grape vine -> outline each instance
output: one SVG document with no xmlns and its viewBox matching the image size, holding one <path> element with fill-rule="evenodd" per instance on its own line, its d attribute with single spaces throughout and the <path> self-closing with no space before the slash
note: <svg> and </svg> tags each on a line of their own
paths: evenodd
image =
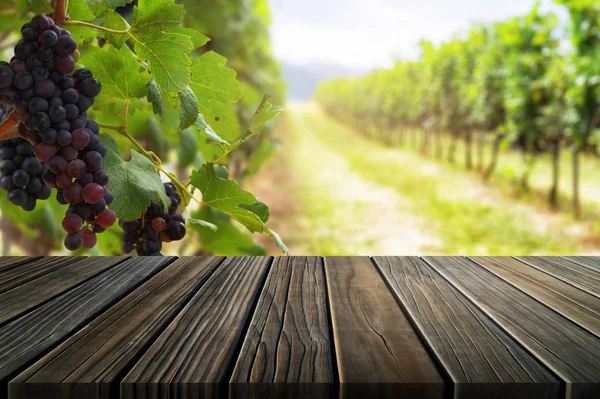
<svg viewBox="0 0 600 399">
<path fill-rule="evenodd" d="M 259 232 L 272 236 L 283 250 L 287 249 L 277 234 L 267 227 L 268 207 L 229 177 L 227 166 L 232 152 L 260 133 L 264 125 L 282 112 L 265 98 L 250 121 L 250 127 L 237 137 L 220 138 L 220 132 L 232 132 L 230 121 L 234 103 L 241 99 L 241 88 L 234 71 L 224 65 L 227 60 L 211 51 L 196 55 L 192 53 L 210 40 L 198 31 L 182 26 L 185 9 L 172 1 L 140 0 L 134 8 L 133 21 L 121 18 L 114 2 L 77 0 L 45 2 L 18 1 L 17 10 L 31 19 L 21 27 L 11 62 L 0 61 L 0 103 L 14 108 L 13 112 L 2 111 L 8 119 L 0 125 L 1 188 L 7 190 L 10 203 L 30 212 L 40 205 L 45 208 L 53 202 L 68 207 L 59 224 L 66 233 L 63 243 L 66 250 L 91 249 L 100 245 L 103 252 L 116 236 L 121 236 L 121 252 L 128 253 L 135 249 L 139 255 L 161 255 L 164 243 L 184 239 L 189 228 L 198 233 L 201 240 L 217 231 L 223 223 L 214 224 L 212 215 L 184 219 L 188 207 L 211 210 L 239 223 L 252 233 Z M 191 134 L 196 152 L 204 161 L 192 171 L 189 182 L 182 181 L 157 154 L 144 138 L 151 125 L 162 132 L 156 137 L 170 148 Z M 113 226 L 118 217 L 123 234 L 116 232 Z M 216 130 L 209 125 L 216 121 Z"/>
</svg>

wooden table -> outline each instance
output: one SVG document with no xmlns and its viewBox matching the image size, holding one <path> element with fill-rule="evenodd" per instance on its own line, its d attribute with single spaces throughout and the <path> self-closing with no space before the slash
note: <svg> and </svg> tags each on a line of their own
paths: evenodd
<svg viewBox="0 0 600 399">
<path fill-rule="evenodd" d="M 104 257 L 0 257 L 0 397 L 21 398 L 383 398 L 600 398 L 600 258 L 502 257 L 331 257 L 218 257 L 150 258 Z"/>
</svg>

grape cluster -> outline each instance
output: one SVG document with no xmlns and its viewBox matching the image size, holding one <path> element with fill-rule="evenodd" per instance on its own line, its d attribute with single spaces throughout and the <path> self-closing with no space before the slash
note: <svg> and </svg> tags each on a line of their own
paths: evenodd
<svg viewBox="0 0 600 399">
<path fill-rule="evenodd" d="M 42 174 L 47 170 L 47 166 L 43 164 L 35 157 L 32 145 L 24 139 L 19 138 L 16 138 L 0 142 L 0 158 L 2 161 L 0 164 L 0 187 L 8 192 L 8 198 L 10 202 L 17 206 L 21 206 L 25 211 L 31 211 L 35 208 L 37 200 L 44 200 L 49 198 L 51 193 L 49 187 L 43 183 Z"/>
<path fill-rule="evenodd" d="M 94 100 L 101 90 L 101 84 L 87 68 L 73 72 L 77 55 L 76 43 L 69 32 L 55 25 L 51 19 L 43 15 L 37 15 L 21 28 L 22 38 L 15 47 L 15 54 L 10 63 L 0 63 L 0 102 L 15 106 L 21 121 L 18 128 L 19 135 L 33 145 L 33 152 L 38 161 L 47 166 L 42 175 L 43 182 L 50 188 L 57 188 L 57 202 L 70 205 L 62 225 L 67 234 L 64 242 L 66 249 L 75 250 L 80 247 L 91 248 L 96 244 L 96 234 L 111 226 L 116 220 L 116 214 L 107 208 L 114 198 L 107 190 L 108 176 L 102 169 L 102 161 L 108 149 L 98 139 L 99 126 L 87 117 L 87 110 L 94 104 Z"/>
<path fill-rule="evenodd" d="M 131 223 L 120 219 L 119 224 L 124 231 L 122 251 L 127 255 L 135 248 L 138 255 L 147 256 L 161 256 L 162 243 L 181 240 L 185 237 L 186 233 L 185 219 L 178 211 L 179 206 L 181 199 L 180 195 L 176 192 L 175 187 L 172 183 L 164 183 L 166 194 L 171 198 L 171 204 L 166 214 L 162 205 L 152 201 L 141 217 Z"/>
</svg>

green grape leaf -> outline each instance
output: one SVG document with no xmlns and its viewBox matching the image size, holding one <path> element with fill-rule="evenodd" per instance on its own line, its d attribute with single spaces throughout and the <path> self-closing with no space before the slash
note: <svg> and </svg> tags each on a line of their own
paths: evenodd
<svg viewBox="0 0 600 399">
<path fill-rule="evenodd" d="M 261 217 L 252 211 L 252 206 L 258 206 L 260 202 L 254 195 L 240 187 L 235 181 L 222 178 L 216 175 L 215 169 L 213 163 L 205 163 L 199 171 L 192 171 L 191 184 L 202 192 L 203 199 L 202 200 L 203 204 L 210 206 L 227 214 L 235 219 L 242 224 L 252 232 L 261 232 L 265 231 L 266 227 Z M 245 204 L 247 208 L 239 206 Z"/>
<path fill-rule="evenodd" d="M 272 105 L 269 100 L 269 96 L 264 96 L 264 97 L 259 107 L 253 117 L 250 126 L 243 136 L 242 136 L 227 149 L 228 153 L 232 152 L 242 144 L 252 137 L 259 134 L 264 127 L 266 123 L 278 116 L 283 111 L 282 107 Z"/>
<path fill-rule="evenodd" d="M 70 0 L 68 4 L 67 14 L 68 14 L 71 20 L 74 20 L 86 22 L 90 22 L 94 20 L 95 16 L 85 0 Z M 67 26 L 73 38 L 79 38 L 85 41 L 92 41 L 98 34 L 97 32 L 86 27 L 74 25 Z"/>
<path fill-rule="evenodd" d="M 218 226 L 214 224 L 204 220 L 187 217 L 187 221 L 192 224 L 201 226 L 207 228 L 213 232 L 219 231 L 218 230 Z"/>
<path fill-rule="evenodd" d="M 225 66 L 226 59 L 214 52 L 210 51 L 192 61 L 190 88 L 195 92 L 200 104 L 200 112 L 212 128 L 224 139 L 235 139 L 239 131 L 239 122 L 231 104 L 241 100 L 241 87 L 237 80 L 235 71 Z"/>
<path fill-rule="evenodd" d="M 134 9 L 134 16 L 133 29 L 150 33 L 160 33 L 170 28 L 177 27 L 182 23 L 185 15 L 185 10 L 183 5 L 175 4 L 173 0 L 139 0 L 137 5 Z"/>
<path fill-rule="evenodd" d="M 201 191 L 202 195 L 202 203 L 220 211 L 231 217 L 244 226 L 251 232 L 260 232 L 272 236 L 285 253 L 289 252 L 278 235 L 266 226 L 269 215 L 267 206 L 256 198 L 254 195 L 240 187 L 235 181 L 218 176 L 215 167 L 212 163 L 206 163 L 198 170 L 193 170 L 191 178 L 191 185 Z"/>
<path fill-rule="evenodd" d="M 52 13 L 53 9 L 47 0 L 17 0 L 17 9 L 19 16 L 23 17 L 30 11 L 36 14 L 45 14 Z"/>
<path fill-rule="evenodd" d="M 101 15 L 98 19 L 101 21 L 100 25 L 106 28 L 122 31 L 128 30 L 130 27 L 129 23 L 119 14 L 115 11 L 111 9 L 106 9 Z M 100 34 L 108 41 L 112 44 L 117 48 L 120 49 L 127 40 L 129 36 L 124 34 L 116 34 L 108 32 L 101 32 Z"/>
<path fill-rule="evenodd" d="M 180 122 L 179 129 L 183 130 L 188 128 L 194 124 L 198 117 L 198 100 L 193 92 L 189 87 L 179 93 L 180 103 Z"/>
<path fill-rule="evenodd" d="M 147 84 L 148 93 L 147 95 L 148 99 L 152 105 L 153 112 L 161 117 L 161 120 L 164 119 L 165 111 L 162 95 L 160 88 L 153 79 Z"/>
<path fill-rule="evenodd" d="M 196 120 L 194 125 L 198 130 L 201 135 L 205 136 L 205 142 L 209 144 L 214 144 L 218 145 L 222 147 L 226 147 L 230 145 L 229 143 L 217 135 L 215 131 L 208 125 L 204 119 L 203 115 L 199 114 Z"/>
<path fill-rule="evenodd" d="M 165 191 L 163 184 L 155 167 L 148 159 L 136 151 L 131 151 L 132 159 L 126 163 L 121 157 L 116 143 L 112 137 L 106 134 L 100 134 L 100 141 L 107 146 L 108 151 L 103 161 L 103 167 L 110 177 L 108 188 L 114 195 L 114 200 L 110 207 L 118 217 L 127 221 L 132 221 L 138 218 L 146 209 L 152 200 L 162 202 L 166 210 L 170 205 L 170 200 Z"/>
<path fill-rule="evenodd" d="M 192 41 L 194 50 L 203 46 L 210 41 L 210 38 L 204 35 L 204 34 L 197 30 L 183 27 L 175 27 L 170 29 L 170 32 L 183 34 L 189 36 Z"/>
<path fill-rule="evenodd" d="M 140 0 L 134 11 L 134 19 L 130 34 L 135 43 L 136 53 L 140 59 L 147 60 L 158 85 L 163 89 L 170 92 L 181 92 L 188 86 L 190 79 L 190 71 L 191 61 L 187 54 L 194 50 L 194 43 L 188 35 L 182 32 L 179 26 L 183 21 L 185 11 L 183 6 L 174 4 L 173 0 Z"/>
<path fill-rule="evenodd" d="M 103 0 L 103 2 L 107 4 L 109 8 L 115 9 L 118 7 L 123 7 L 132 2 L 134 0 Z"/>
<path fill-rule="evenodd" d="M 179 132 L 180 137 L 180 141 L 177 150 L 177 163 L 178 167 L 185 168 L 192 164 L 196 159 L 198 155 L 197 148 L 197 142 L 195 136 L 190 129 L 186 129 Z"/>
<path fill-rule="evenodd" d="M 127 106 L 132 114 L 136 107 L 141 107 L 140 102 L 130 101 L 135 98 L 140 98 L 147 95 L 147 85 L 151 77 L 146 71 L 140 71 L 139 63 L 129 48 L 125 45 L 119 50 L 111 46 L 106 46 L 102 48 L 90 46 L 82 56 L 81 63 L 91 70 L 96 78 L 102 82 L 102 92 L 96 99 L 95 108 L 101 108 L 118 115 L 123 115 Z"/>
<path fill-rule="evenodd" d="M 262 256 L 266 255 L 265 248 L 254 242 L 250 236 L 235 225 L 227 215 L 212 208 L 204 206 L 192 214 L 193 217 L 215 225 L 219 228 L 216 232 L 207 227 L 197 224 L 192 224 L 189 226 L 192 231 L 198 234 L 203 248 L 215 254 L 231 256 L 240 256 L 244 255 L 257 256 Z"/>
<path fill-rule="evenodd" d="M 68 4 L 67 14 L 69 15 L 70 19 L 81 21 L 92 21 L 95 17 L 94 13 L 90 9 L 86 0 L 70 0 Z"/>
<path fill-rule="evenodd" d="M 255 113 L 252 119 L 250 127 L 242 138 L 244 141 L 253 136 L 257 135 L 262 130 L 266 123 L 278 116 L 284 109 L 279 106 L 273 106 L 269 101 L 269 97 L 265 96 L 261 104 L 258 109 Z"/>
<path fill-rule="evenodd" d="M 193 45 L 189 37 L 181 34 L 164 32 L 150 33 L 146 33 L 137 29 L 130 31 L 135 42 L 135 49 L 139 59 L 148 61 L 149 67 L 155 78 L 158 85 L 163 89 L 170 92 L 179 92 L 185 89 L 188 85 L 190 81 L 190 69 L 191 61 L 187 54 L 193 50 Z"/>
</svg>

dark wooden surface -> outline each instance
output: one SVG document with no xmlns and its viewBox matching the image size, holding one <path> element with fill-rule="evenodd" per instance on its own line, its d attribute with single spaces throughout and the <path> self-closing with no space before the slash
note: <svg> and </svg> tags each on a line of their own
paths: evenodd
<svg viewBox="0 0 600 399">
<path fill-rule="evenodd" d="M 600 258 L 504 257 L 341 257 L 333 258 L 305 257 L 65 258 L 0 258 L 0 398 L 289 398 L 550 398 L 600 399 Z"/>
</svg>

